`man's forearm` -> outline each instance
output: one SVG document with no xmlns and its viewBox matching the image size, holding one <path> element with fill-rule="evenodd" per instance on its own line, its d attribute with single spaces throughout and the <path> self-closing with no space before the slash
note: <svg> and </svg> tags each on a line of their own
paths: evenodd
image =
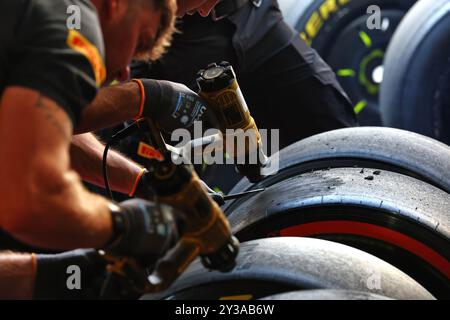
<svg viewBox="0 0 450 320">
<path fill-rule="evenodd" d="M 141 98 L 141 93 L 138 84 L 134 82 L 129 82 L 129 83 L 103 88 L 99 92 L 95 99 L 83 112 L 81 121 L 77 128 L 75 128 L 75 133 L 78 134 L 96 131 L 103 129 L 112 127 L 126 121 L 132 120 L 139 114 Z"/>
<path fill-rule="evenodd" d="M 35 258 L 30 254 L 24 254 L 0 252 L 0 299 L 33 299 L 33 291 L 36 269 L 36 263 Z"/>
<path fill-rule="evenodd" d="M 92 133 L 74 136 L 71 147 L 71 158 L 72 168 L 79 173 L 84 181 L 88 182 L 101 187 L 105 187 L 102 167 L 104 146 Z M 140 166 L 123 156 L 119 153 L 111 150 L 108 155 L 108 161 L 107 163 L 110 186 L 112 190 L 126 194 L 128 194 L 132 191 L 138 176 L 142 170 Z"/>
</svg>

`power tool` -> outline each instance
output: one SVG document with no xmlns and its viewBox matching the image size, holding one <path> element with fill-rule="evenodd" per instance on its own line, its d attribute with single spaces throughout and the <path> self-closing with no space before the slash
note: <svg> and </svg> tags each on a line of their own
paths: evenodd
<svg viewBox="0 0 450 320">
<path fill-rule="evenodd" d="M 150 286 L 145 290 L 155 292 L 164 290 L 171 285 L 193 260 L 200 256 L 203 264 L 207 269 L 229 271 L 234 267 L 239 248 L 239 241 L 232 235 L 228 220 L 220 208 L 207 192 L 192 166 L 185 164 L 174 164 L 172 160 L 174 148 L 169 148 L 161 134 L 160 129 L 151 119 L 146 118 L 139 120 L 131 127 L 116 134 L 115 138 L 118 139 L 137 131 L 142 141 L 149 143 L 141 143 L 137 154 L 146 159 L 146 167 L 150 172 L 150 184 L 153 188 L 156 196 L 155 200 L 171 205 L 185 214 L 180 231 L 181 236 L 176 245 L 159 260 L 149 278 Z M 262 169 L 270 162 L 263 151 L 260 133 L 250 113 L 236 79 L 236 75 L 231 65 L 225 61 L 219 64 L 210 64 L 206 69 L 199 71 L 197 81 L 200 90 L 199 94 L 209 105 L 219 122 L 219 128 L 223 135 L 224 150 L 231 151 L 238 171 L 252 182 L 263 180 Z M 248 193 L 229 196 L 227 200 L 244 196 Z M 236 140 L 244 140 L 244 147 L 242 151 Z M 104 168 L 106 185 L 108 186 L 106 168 Z M 262 192 L 262 188 L 251 192 Z M 104 159 L 106 164 L 106 147 Z M 233 132 L 229 133 L 230 128 Z"/>
<path fill-rule="evenodd" d="M 202 182 L 191 165 L 181 164 L 174 164 L 172 160 L 173 149 L 168 148 L 158 127 L 151 119 L 143 118 L 114 135 L 106 146 L 103 158 L 103 166 L 106 188 L 111 195 L 106 164 L 109 146 L 130 135 L 135 133 L 139 135 L 141 142 L 136 153 L 142 157 L 150 173 L 149 184 L 153 189 L 155 196 L 154 201 L 168 204 L 180 210 L 183 214 L 182 223 L 179 227 L 180 238 L 173 248 L 157 261 L 152 273 L 143 287 L 135 291 L 148 292 L 158 292 L 168 288 L 190 264 L 193 260 L 200 256 L 203 265 L 209 269 L 225 272 L 233 269 L 239 250 L 239 242 L 232 234 L 229 223 L 220 207 L 209 195 Z M 133 267 L 133 261 L 123 257 L 108 257 L 111 259 L 109 269 L 112 274 L 123 275 L 123 268 L 136 270 L 139 275 L 138 268 Z M 104 287 L 110 287 L 113 281 L 109 281 Z"/>
<path fill-rule="evenodd" d="M 180 210 L 186 215 L 182 217 L 183 222 L 180 228 L 180 238 L 176 245 L 170 250 L 157 263 L 153 272 L 149 278 L 152 291 L 160 291 L 166 289 L 189 265 L 199 255 L 203 264 L 206 268 L 225 272 L 231 270 L 235 264 L 235 260 L 239 250 L 239 242 L 232 234 L 229 223 L 219 206 L 208 194 L 192 165 L 182 164 L 175 165 L 172 160 L 172 153 L 168 149 L 156 125 L 149 119 L 145 119 L 148 125 L 144 133 L 150 142 L 159 152 L 161 156 L 150 156 L 147 160 L 147 168 L 150 172 L 150 184 L 153 188 L 158 201 L 168 204 Z M 141 133 L 144 126 L 140 126 Z"/>
<path fill-rule="evenodd" d="M 200 90 L 199 94 L 207 103 L 217 117 L 219 128 L 223 135 L 224 150 L 232 154 L 239 173 L 248 178 L 250 182 L 255 183 L 263 180 L 262 168 L 268 165 L 269 159 L 264 153 L 261 140 L 261 136 L 255 122 L 250 113 L 249 109 L 238 84 L 236 75 L 231 65 L 227 62 L 222 62 L 218 64 L 214 63 L 209 65 L 204 69 L 199 71 L 197 75 L 197 83 Z M 245 148 L 238 148 L 242 141 L 244 141 Z"/>
</svg>

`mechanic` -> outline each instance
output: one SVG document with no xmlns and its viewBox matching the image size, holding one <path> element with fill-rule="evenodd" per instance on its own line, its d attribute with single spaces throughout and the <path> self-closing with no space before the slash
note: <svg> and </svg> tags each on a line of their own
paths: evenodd
<svg viewBox="0 0 450 320">
<path fill-rule="evenodd" d="M 187 14 L 177 27 L 181 31 L 174 35 L 174 40 L 167 53 L 158 62 L 148 63 L 136 63 L 132 71 L 132 76 L 156 79 L 163 79 L 183 83 L 196 91 L 196 72 L 212 62 L 229 61 L 236 71 L 241 89 L 259 128 L 272 129 L 280 129 L 280 147 L 284 147 L 306 137 L 323 132 L 346 127 L 357 126 L 357 121 L 351 103 L 332 70 L 321 58 L 314 49 L 310 48 L 298 33 L 286 24 L 281 13 L 276 0 L 178 0 L 178 15 Z"/>
<path fill-rule="evenodd" d="M 304 138 L 323 132 L 346 127 L 356 126 L 357 122 L 352 105 L 332 70 L 321 58 L 314 49 L 310 48 L 297 32 L 288 26 L 284 21 L 276 0 L 178 0 L 178 15 L 184 17 L 178 27 L 180 32 L 174 35 L 174 41 L 166 54 L 156 62 L 135 62 L 132 66 L 132 76 L 136 78 L 164 79 L 185 84 L 193 90 L 197 90 L 196 73 L 208 63 L 226 60 L 232 64 L 236 72 L 241 89 L 259 128 L 270 129 L 280 129 L 280 149 Z M 199 174 L 207 184 L 212 185 L 227 193 L 241 178 L 235 171 L 234 165 L 195 166 Z M 138 161 L 129 150 L 134 150 L 139 142 L 139 137 L 133 137 L 121 144 L 121 151 Z M 117 116 L 128 109 L 117 106 Z M 86 123 L 93 116 L 85 115 Z M 95 126 L 87 125 L 92 131 Z"/>
<path fill-rule="evenodd" d="M 329 66 L 284 22 L 276 0 L 251 1 L 247 0 L 228 0 L 219 2 L 215 0 L 178 0 L 178 16 L 186 15 L 179 27 L 182 31 L 176 35 L 173 45 L 162 59 L 153 63 L 137 62 L 132 71 L 134 77 L 167 79 L 188 84 L 192 89 L 196 88 L 195 73 L 209 62 L 225 60 L 230 61 L 237 71 L 240 85 L 259 128 L 280 128 L 280 147 L 286 146 L 300 139 L 325 131 L 357 125 L 352 106 Z M 137 81 L 102 90 L 97 99 L 84 111 L 81 123 L 76 129 L 78 133 L 94 131 L 116 125 L 125 119 L 137 118 L 147 113 L 136 109 L 137 105 L 147 105 L 150 99 L 143 99 L 144 92 L 164 91 L 169 96 L 176 97 L 177 91 L 190 94 L 187 89 L 167 82 L 162 89 L 151 80 L 143 80 L 139 89 Z M 103 179 L 100 171 L 102 150 L 101 145 L 92 138 L 81 140 L 77 149 L 80 157 L 88 158 L 91 165 L 82 167 L 85 180 L 103 187 Z M 228 191 L 240 177 L 235 174 L 233 166 L 212 166 L 202 176 L 208 184 L 218 185 L 222 190 Z M 167 117 L 161 121 L 173 130 L 181 125 L 177 120 Z M 136 141 L 132 140 L 121 150 L 132 156 L 129 150 L 134 150 Z M 166 102 L 166 115 L 172 112 L 170 104 Z M 119 191 L 125 182 L 112 187 Z"/>
<path fill-rule="evenodd" d="M 99 87 L 116 79 L 127 79 L 130 59 L 141 56 L 158 57 L 168 44 L 173 31 L 176 3 L 171 0 L 66 0 L 57 1 L 31 0 L 3 0 L 0 17 L 2 21 L 0 59 L 0 178 L 0 228 L 14 239 L 31 246 L 57 251 L 81 248 L 101 248 L 116 254 L 136 257 L 139 261 L 149 255 L 156 257 L 162 255 L 176 240 L 176 225 L 174 209 L 142 200 L 116 204 L 86 191 L 81 184 L 77 166 L 82 167 L 69 153 L 73 132 L 81 119 L 83 108 L 93 100 Z M 68 290 L 60 283 L 52 287 L 52 279 L 63 279 L 64 266 L 69 262 L 84 265 L 89 253 L 76 251 L 54 256 L 11 253 L 0 253 L 0 297 L 16 298 L 47 297 L 48 293 L 60 288 L 58 297 L 64 297 Z M 142 173 L 143 168 L 115 153 L 109 166 L 116 167 L 115 185 L 134 193 L 137 179 Z M 67 7 L 77 5 L 81 13 L 81 28 L 77 30 L 66 28 Z M 99 143 L 92 134 L 77 136 L 79 146 Z M 151 221 L 157 221 L 163 226 L 158 234 L 150 228 Z M 90 267 L 96 263 L 86 263 Z M 72 149 L 78 144 L 74 141 Z"/>
<path fill-rule="evenodd" d="M 280 147 L 284 146 L 313 134 L 339 128 L 357 125 L 352 106 L 331 69 L 283 20 L 276 1 L 272 0 L 254 1 L 229 0 L 220 2 L 211 0 L 179 0 L 178 5 L 178 15 L 193 14 L 185 17 L 180 27 L 181 33 L 175 35 L 174 45 L 163 58 L 154 63 L 139 63 L 134 69 L 134 77 L 168 78 L 186 83 L 195 88 L 195 71 L 205 66 L 205 61 L 230 60 L 236 67 L 241 87 L 260 128 L 280 128 Z M 168 99 L 159 99 L 160 114 L 155 114 L 148 105 L 152 96 L 159 96 L 161 92 L 175 100 L 179 92 L 194 96 L 193 92 L 178 84 L 145 80 L 131 82 L 102 90 L 94 102 L 85 109 L 81 121 L 75 130 L 77 134 L 115 126 L 123 121 L 145 115 L 157 118 L 170 130 L 181 126 L 178 120 L 170 117 L 173 106 Z M 77 137 L 72 150 L 72 156 L 82 160 L 73 163 L 83 165 L 77 169 L 85 180 L 104 188 L 101 166 L 103 146 L 90 134 Z M 113 189 L 123 193 L 130 189 L 133 179 L 120 180 L 123 160 L 119 155 L 112 155 L 110 168 Z M 235 170 L 221 166 L 217 171 L 228 178 Z M 235 180 L 223 182 L 229 186 L 234 185 Z M 213 16 L 204 20 L 194 13 L 198 11 L 202 17 Z M 299 107 L 290 107 L 294 102 Z M 218 12 L 222 19 L 217 19 Z M 190 60 L 187 64 L 186 57 Z"/>
</svg>

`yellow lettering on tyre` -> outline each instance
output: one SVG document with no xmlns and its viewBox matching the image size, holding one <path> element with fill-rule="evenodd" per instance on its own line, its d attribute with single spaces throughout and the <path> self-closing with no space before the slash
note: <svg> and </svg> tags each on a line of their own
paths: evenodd
<svg viewBox="0 0 450 320">
<path fill-rule="evenodd" d="M 316 36 L 323 24 L 323 22 L 318 12 L 314 12 L 311 16 L 306 26 L 306 31 L 310 38 L 314 38 Z"/>
<path fill-rule="evenodd" d="M 324 20 L 324 21 L 328 20 L 329 16 L 334 13 L 338 10 L 338 6 L 336 2 L 336 0 L 326 0 L 320 7 L 320 11 L 321 15 Z"/>
<path fill-rule="evenodd" d="M 305 32 L 301 32 L 300 35 L 301 38 L 309 45 L 311 45 L 311 41 L 308 37 Z"/>
<path fill-rule="evenodd" d="M 325 22 L 335 13 L 339 11 L 342 7 L 351 2 L 351 0 L 325 0 L 319 8 L 318 10 L 313 12 L 310 17 L 305 27 L 304 31 L 299 35 L 310 45 L 316 36 L 319 32 Z"/>
</svg>

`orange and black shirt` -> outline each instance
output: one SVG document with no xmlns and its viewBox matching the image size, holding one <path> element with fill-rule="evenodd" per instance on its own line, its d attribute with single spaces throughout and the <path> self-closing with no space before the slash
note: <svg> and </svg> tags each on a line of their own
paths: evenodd
<svg viewBox="0 0 450 320">
<path fill-rule="evenodd" d="M 66 111 L 75 125 L 79 120 L 83 108 L 93 100 L 99 88 L 106 78 L 106 69 L 104 63 L 104 44 L 96 9 L 89 0 L 2 0 L 0 12 L 0 95 L 7 86 L 20 86 L 35 90 L 54 101 Z"/>
</svg>

